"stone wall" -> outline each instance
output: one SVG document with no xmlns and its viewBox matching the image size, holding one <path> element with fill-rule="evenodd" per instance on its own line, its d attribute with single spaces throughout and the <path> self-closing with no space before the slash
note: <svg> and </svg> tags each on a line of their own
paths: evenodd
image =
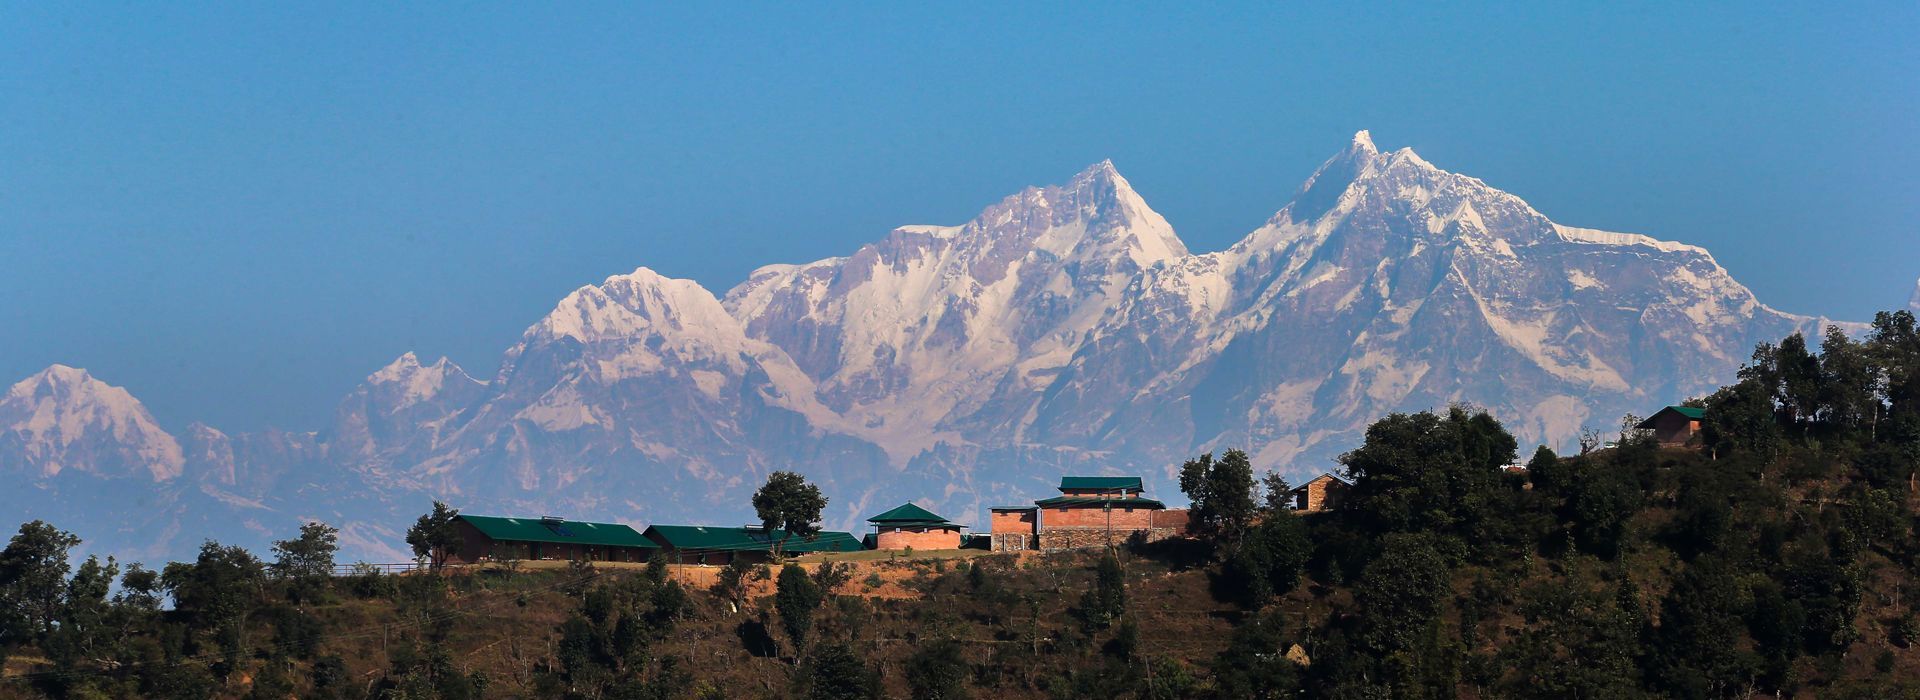
<svg viewBox="0 0 1920 700">
<path fill-rule="evenodd" d="M 992 551 L 1001 552 L 1007 552 L 1028 551 L 1036 548 L 1033 534 L 1026 532 L 1015 532 L 1013 533 L 991 533 L 990 538 L 990 546 Z"/>
<path fill-rule="evenodd" d="M 1125 545 L 1128 541 L 1154 542 L 1182 535 L 1185 528 L 1147 527 L 1134 529 L 1078 527 L 1055 527 L 1049 526 L 1042 529 L 1038 537 L 1038 550 L 1049 551 Z"/>
</svg>

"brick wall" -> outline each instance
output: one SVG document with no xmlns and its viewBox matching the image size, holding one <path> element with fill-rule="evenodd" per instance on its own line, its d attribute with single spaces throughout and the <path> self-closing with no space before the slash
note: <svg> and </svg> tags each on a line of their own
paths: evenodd
<svg viewBox="0 0 1920 700">
<path fill-rule="evenodd" d="M 1034 532 L 1035 526 L 1034 510 L 1000 511 L 996 510 L 991 512 L 990 519 L 990 533 L 995 534 L 1023 534 L 1030 535 Z"/>
<path fill-rule="evenodd" d="M 1114 507 L 1110 510 L 1097 506 L 1067 508 L 1045 508 L 1041 511 L 1040 518 L 1043 529 L 1089 527 L 1124 529 L 1148 529 L 1153 527 L 1153 518 L 1158 509 Z"/>
<path fill-rule="evenodd" d="M 935 529 L 922 531 L 882 528 L 876 537 L 876 550 L 902 550 L 910 547 L 917 550 L 959 549 L 961 542 L 960 533 L 956 530 Z"/>
<path fill-rule="evenodd" d="M 1156 529 L 1171 529 L 1183 531 L 1189 526 L 1189 509 L 1168 509 L 1154 512 L 1152 516 L 1152 527 Z"/>
</svg>

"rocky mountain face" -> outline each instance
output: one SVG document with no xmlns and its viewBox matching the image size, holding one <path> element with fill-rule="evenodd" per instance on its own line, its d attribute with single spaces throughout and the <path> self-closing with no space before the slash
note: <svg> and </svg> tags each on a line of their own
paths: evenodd
<svg viewBox="0 0 1920 700">
<path fill-rule="evenodd" d="M 410 353 L 375 373 L 341 402 L 332 425 L 320 432 L 230 436 L 200 424 L 176 441 L 124 392 L 58 366 L 14 386 L 0 407 L 0 475 L 38 489 L 74 477 L 136 486 L 175 516 L 138 546 L 167 551 L 200 511 L 235 514 L 190 537 L 284 536 L 301 517 L 346 523 L 348 545 L 367 556 L 397 557 L 398 533 L 434 496 L 477 512 L 712 523 L 748 521 L 747 493 L 772 469 L 799 469 L 830 494 L 829 525 L 853 528 L 877 507 L 912 499 L 966 523 L 990 503 L 1030 501 L 1063 472 L 1143 474 L 1157 495 L 1178 498 L 1172 474 L 1181 460 L 1202 451 L 1246 447 L 1259 465 L 1299 478 L 1327 470 L 1379 415 L 1470 402 L 1491 409 L 1527 443 L 1566 446 L 1583 427 L 1614 429 L 1625 412 L 1644 413 L 1725 382 L 1754 344 L 1828 323 L 1767 308 L 1699 247 L 1557 224 L 1512 195 L 1430 164 L 1408 149 L 1381 152 L 1364 131 L 1314 173 L 1267 223 L 1227 250 L 1194 255 L 1109 162 L 1098 163 L 1062 185 L 1022 190 L 960 226 L 903 226 L 848 256 L 758 269 L 724 296 L 643 268 L 574 290 L 508 348 L 493 378 L 481 382 L 444 359 L 426 366 Z M 90 508 L 64 495 L 28 509 L 82 513 Z"/>
</svg>

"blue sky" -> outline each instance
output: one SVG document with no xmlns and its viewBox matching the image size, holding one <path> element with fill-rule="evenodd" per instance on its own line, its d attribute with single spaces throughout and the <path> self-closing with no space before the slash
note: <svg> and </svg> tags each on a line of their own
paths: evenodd
<svg viewBox="0 0 1920 700">
<path fill-rule="evenodd" d="M 757 265 L 845 254 L 901 223 L 956 223 L 1024 185 L 1058 182 L 1108 157 L 1198 252 L 1223 248 L 1259 224 L 1356 129 L 1517 194 L 1563 224 L 1643 233 L 1705 246 L 1770 305 L 1855 320 L 1905 302 L 1920 266 L 1920 5 L 1908 2 L 1848 6 L 1601 4 L 1155 8 L 1124 3 L 976 4 L 952 13 L 926 4 L 732 4 L 716 8 L 603 4 L 421 6 L 275 3 L 11 4 L 0 9 L 0 384 L 56 362 L 82 366 L 140 396 L 170 428 L 198 418 L 225 429 L 317 428 L 357 380 L 406 350 L 449 356 L 484 377 L 522 330 L 570 289 L 643 265 L 724 291 Z"/>
</svg>

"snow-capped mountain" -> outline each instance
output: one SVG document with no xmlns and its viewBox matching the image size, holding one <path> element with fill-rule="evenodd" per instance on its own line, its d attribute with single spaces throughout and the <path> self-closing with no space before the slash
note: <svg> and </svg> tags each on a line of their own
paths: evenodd
<svg viewBox="0 0 1920 700">
<path fill-rule="evenodd" d="M 829 525 L 853 527 L 878 504 L 914 499 L 966 521 L 991 501 L 1027 501 L 1064 471 L 1141 473 L 1157 495 L 1175 497 L 1175 465 L 1200 451 L 1247 447 L 1259 465 L 1298 477 L 1325 470 L 1380 415 L 1468 401 L 1488 408 L 1526 441 L 1566 446 L 1583 427 L 1614 428 L 1624 413 L 1645 413 L 1726 382 L 1753 345 L 1828 323 L 1766 307 L 1700 247 L 1558 224 L 1507 192 L 1432 165 L 1409 149 L 1381 152 L 1364 130 L 1313 174 L 1265 224 L 1226 250 L 1194 255 L 1109 162 L 1097 163 L 1062 185 L 1024 189 L 958 226 L 903 226 L 845 257 L 762 267 L 724 295 L 643 268 L 574 290 L 526 330 L 485 382 L 443 359 L 424 367 L 411 352 L 373 374 L 343 400 L 326 431 L 232 436 L 196 424 L 181 448 L 125 393 L 58 366 L 17 385 L 0 404 L 0 473 L 39 485 L 64 470 L 197 484 L 170 503 L 240 514 L 250 536 L 291 529 L 302 516 L 343 520 L 355 547 L 392 556 L 396 534 L 433 496 L 479 512 L 550 513 L 643 522 L 729 523 L 748 519 L 747 494 L 771 469 L 799 469 L 830 494 Z"/>
<path fill-rule="evenodd" d="M 181 476 L 185 459 L 178 441 L 158 425 L 143 404 L 125 390 L 94 378 L 85 370 L 56 364 L 11 386 L 0 400 L 0 473 L 13 478 L 51 478 L 68 470 L 103 477 L 145 477 L 159 483 Z"/>
</svg>

